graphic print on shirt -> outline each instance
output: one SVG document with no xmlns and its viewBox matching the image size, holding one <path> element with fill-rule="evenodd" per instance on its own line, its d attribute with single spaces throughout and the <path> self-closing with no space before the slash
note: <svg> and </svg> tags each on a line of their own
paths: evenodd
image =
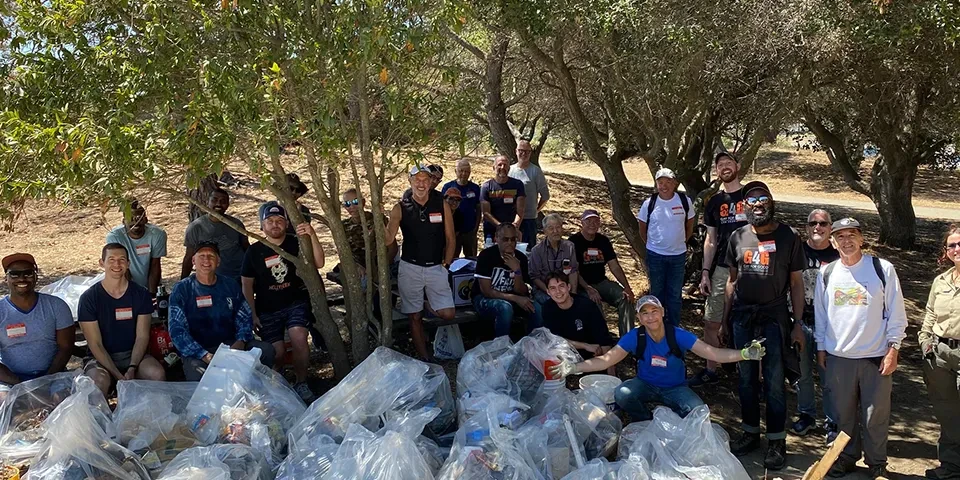
<svg viewBox="0 0 960 480">
<path fill-rule="evenodd" d="M 772 252 L 763 245 L 767 242 L 761 242 L 757 249 L 743 249 L 741 272 L 764 276 L 773 276 L 773 263 L 771 260 Z"/>
<path fill-rule="evenodd" d="M 585 250 L 583 254 L 582 260 L 579 264 L 583 265 L 606 264 L 605 258 L 601 249 L 593 247 L 590 247 Z"/>
<path fill-rule="evenodd" d="M 285 280 L 287 274 L 289 270 L 286 264 L 286 262 L 281 260 L 277 263 L 271 267 L 271 272 L 277 283 L 278 284 L 283 284 Z"/>
<path fill-rule="evenodd" d="M 720 211 L 720 223 L 721 225 L 747 221 L 747 217 L 744 208 L 744 204 L 742 200 L 741 201 L 727 204 L 728 203 L 721 204 Z"/>
<path fill-rule="evenodd" d="M 512 292 L 514 289 L 514 272 L 500 267 L 495 267 L 490 278 L 491 282 L 491 286 L 495 291 L 502 292 Z"/>
<path fill-rule="evenodd" d="M 583 330 L 583 322 L 581 319 L 578 318 L 574 321 L 576 329 L 578 332 Z"/>
<path fill-rule="evenodd" d="M 869 295 L 865 288 L 859 284 L 854 283 L 850 284 L 841 284 L 834 288 L 833 302 L 834 306 L 865 306 L 869 305 Z"/>
<path fill-rule="evenodd" d="M 502 189 L 500 190 L 492 190 L 488 191 L 488 195 L 492 201 L 492 199 L 503 199 L 505 204 L 509 204 L 513 203 L 517 195 L 518 191 L 515 189 Z"/>
</svg>

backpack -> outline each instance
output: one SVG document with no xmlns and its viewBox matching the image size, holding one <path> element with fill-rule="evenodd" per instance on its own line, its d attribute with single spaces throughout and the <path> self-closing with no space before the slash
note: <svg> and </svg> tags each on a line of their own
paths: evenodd
<svg viewBox="0 0 960 480">
<path fill-rule="evenodd" d="M 647 222 L 649 225 L 650 218 L 655 207 L 656 202 L 659 196 L 658 192 L 654 192 L 650 198 L 648 203 L 647 212 Z M 685 216 L 689 214 L 691 206 L 689 198 L 682 192 L 678 191 L 675 192 L 679 196 L 684 210 Z"/>
<path fill-rule="evenodd" d="M 883 308 L 884 314 L 886 314 L 885 295 L 886 283 L 886 278 L 883 272 L 879 257 L 872 256 L 872 264 L 877 275 L 881 281 L 882 287 L 881 291 L 884 303 Z M 841 260 L 836 260 L 826 266 L 823 272 L 824 293 L 826 293 L 829 277 L 836 265 Z"/>
<path fill-rule="evenodd" d="M 669 353 L 683 361 L 684 357 L 684 352 L 680 349 L 676 339 L 675 327 L 668 324 L 664 324 L 665 335 L 669 349 Z M 647 335 L 644 326 L 638 326 L 637 341 L 637 346 L 634 355 L 638 360 L 642 360 L 645 351 Z"/>
</svg>

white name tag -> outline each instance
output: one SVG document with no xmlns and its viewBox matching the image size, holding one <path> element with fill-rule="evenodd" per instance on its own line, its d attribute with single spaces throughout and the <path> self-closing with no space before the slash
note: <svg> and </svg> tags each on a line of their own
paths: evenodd
<svg viewBox="0 0 960 480">
<path fill-rule="evenodd" d="M 776 252 L 776 245 L 775 241 L 765 241 L 763 242 L 759 242 L 758 247 L 758 252 Z"/>
<path fill-rule="evenodd" d="M 504 204 L 513 204 L 514 202 L 514 198 L 512 197 L 503 197 L 503 200 Z"/>
<path fill-rule="evenodd" d="M 735 215 L 735 220 L 738 222 L 743 221 L 747 221 L 747 215 L 744 213 L 739 213 Z"/>
<path fill-rule="evenodd" d="M 477 195 L 473 192 L 469 192 L 466 194 L 466 198 L 475 198 L 476 196 Z"/>
<path fill-rule="evenodd" d="M 275 256 L 267 257 L 265 260 L 265 264 L 267 268 L 271 268 L 277 265 L 282 261 L 279 255 L 273 255 Z"/>
<path fill-rule="evenodd" d="M 667 360 L 665 357 L 657 356 L 652 356 L 651 359 L 651 366 L 656 367 L 664 368 L 667 367 Z"/>
<path fill-rule="evenodd" d="M 116 320 L 129 320 L 133 318 L 133 313 L 132 308 L 128 307 L 126 308 L 119 308 L 115 309 L 115 316 Z"/>
<path fill-rule="evenodd" d="M 683 215 L 684 211 L 682 206 L 675 206 L 673 207 L 672 208 L 672 213 L 675 215 Z"/>
<path fill-rule="evenodd" d="M 438 213 L 430 213 L 429 215 L 429 219 L 430 223 L 441 223 L 443 222 L 442 213 L 436 212 Z"/>
<path fill-rule="evenodd" d="M 212 297 L 208 295 L 209 296 L 202 296 L 196 297 L 196 303 L 198 308 L 212 307 L 213 303 L 212 301 Z"/>
<path fill-rule="evenodd" d="M 138 256 L 149 255 L 151 251 L 151 245 L 149 244 L 142 244 L 136 246 L 136 253 Z"/>
<path fill-rule="evenodd" d="M 587 255 L 591 257 L 595 257 L 599 256 L 599 251 L 600 250 L 591 248 L 587 250 Z"/>
<path fill-rule="evenodd" d="M 6 334 L 8 338 L 15 338 L 22 337 L 26 335 L 26 326 L 22 323 L 10 325 L 6 327 Z"/>
</svg>

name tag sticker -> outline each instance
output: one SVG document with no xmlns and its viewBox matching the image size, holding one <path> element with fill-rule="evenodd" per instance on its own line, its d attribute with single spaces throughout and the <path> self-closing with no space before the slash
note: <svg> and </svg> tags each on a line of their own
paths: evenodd
<svg viewBox="0 0 960 480">
<path fill-rule="evenodd" d="M 265 264 L 267 268 L 271 268 L 277 265 L 281 262 L 281 259 L 279 255 L 273 255 L 275 256 L 267 257 L 265 260 Z"/>
<path fill-rule="evenodd" d="M 430 213 L 429 215 L 429 219 L 430 223 L 442 223 L 443 219 L 442 217 L 442 213 L 438 212 L 434 213 Z"/>
<path fill-rule="evenodd" d="M 196 303 L 198 308 L 212 307 L 213 303 L 212 301 L 212 297 L 208 295 L 209 296 L 200 296 L 196 297 Z"/>
<path fill-rule="evenodd" d="M 151 251 L 151 245 L 149 244 L 142 244 L 136 246 L 136 253 L 138 256 L 149 255 Z"/>
<path fill-rule="evenodd" d="M 512 204 L 514 203 L 514 199 L 511 195 L 511 197 L 504 196 L 503 199 L 504 204 Z"/>
<path fill-rule="evenodd" d="M 475 193 L 471 191 L 466 194 L 466 198 L 475 198 L 476 196 L 476 194 Z"/>
<path fill-rule="evenodd" d="M 775 241 L 767 241 L 759 242 L 758 247 L 759 252 L 776 252 L 776 245 Z"/>
<path fill-rule="evenodd" d="M 747 217 L 745 213 L 737 213 L 735 216 L 735 220 L 738 222 L 745 221 L 747 221 Z"/>
<path fill-rule="evenodd" d="M 591 257 L 595 257 L 599 256 L 599 251 L 598 249 L 590 248 L 587 251 L 587 255 Z"/>
<path fill-rule="evenodd" d="M 651 357 L 651 366 L 656 367 L 664 368 L 667 367 L 667 358 L 655 355 Z"/>
<path fill-rule="evenodd" d="M 673 206 L 672 209 L 672 213 L 675 215 L 682 215 L 684 214 L 684 210 L 682 206 Z"/>
<path fill-rule="evenodd" d="M 126 308 L 119 308 L 115 309 L 115 316 L 116 320 L 131 320 L 133 317 L 133 313 L 132 308 L 128 307 Z"/>
<path fill-rule="evenodd" d="M 6 334 L 8 338 L 17 338 L 22 337 L 26 335 L 26 326 L 22 323 L 17 324 L 13 324 L 6 327 Z"/>
</svg>

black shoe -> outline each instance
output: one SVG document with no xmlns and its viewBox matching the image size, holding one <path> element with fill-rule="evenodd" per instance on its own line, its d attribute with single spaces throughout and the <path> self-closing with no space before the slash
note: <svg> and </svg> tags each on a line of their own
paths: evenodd
<svg viewBox="0 0 960 480">
<path fill-rule="evenodd" d="M 960 479 L 960 473 L 954 473 L 950 472 L 946 469 L 941 466 L 936 468 L 928 469 L 925 472 L 925 478 L 939 480 L 953 480 Z"/>
<path fill-rule="evenodd" d="M 872 466 L 868 468 L 868 478 L 876 480 L 889 480 L 889 473 L 887 469 L 885 464 L 882 465 L 878 465 Z"/>
<path fill-rule="evenodd" d="M 774 470 L 779 470 L 783 469 L 786 463 L 786 449 L 785 440 L 770 440 L 768 443 L 768 448 L 764 460 L 764 465 L 767 469 Z"/>
<path fill-rule="evenodd" d="M 802 436 L 809 432 L 810 429 L 816 428 L 816 420 L 809 415 L 805 414 L 801 414 L 791 427 L 792 432 L 796 435 Z"/>
<path fill-rule="evenodd" d="M 755 433 L 748 433 L 744 432 L 740 438 L 730 444 L 731 453 L 732 453 L 736 456 L 746 455 L 759 447 L 761 439 L 759 434 Z"/>
<path fill-rule="evenodd" d="M 855 462 L 844 456 L 837 457 L 837 459 L 828 471 L 827 476 L 831 478 L 838 478 L 843 477 L 850 473 L 854 472 L 856 470 L 856 466 Z"/>
<path fill-rule="evenodd" d="M 688 386 L 694 388 L 706 385 L 715 385 L 719 383 L 719 379 L 716 372 L 711 372 L 705 368 L 688 380 Z"/>
</svg>

